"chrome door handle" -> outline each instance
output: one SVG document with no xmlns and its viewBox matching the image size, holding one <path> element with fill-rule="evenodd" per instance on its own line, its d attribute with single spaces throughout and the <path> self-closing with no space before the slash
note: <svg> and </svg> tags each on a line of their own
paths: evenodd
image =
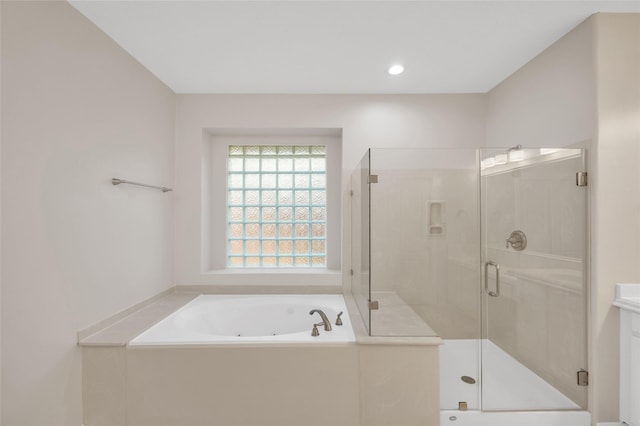
<svg viewBox="0 0 640 426">
<path fill-rule="evenodd" d="M 496 297 L 500 296 L 500 279 L 499 264 L 493 261 L 486 261 L 484 267 L 485 291 L 489 296 Z M 488 277 L 488 270 L 489 266 L 494 266 L 496 271 L 496 285 L 495 292 L 489 290 Z"/>
</svg>

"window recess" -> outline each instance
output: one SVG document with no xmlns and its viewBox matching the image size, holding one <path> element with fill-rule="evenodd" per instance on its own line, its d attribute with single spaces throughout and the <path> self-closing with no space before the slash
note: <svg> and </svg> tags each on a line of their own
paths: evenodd
<svg viewBox="0 0 640 426">
<path fill-rule="evenodd" d="M 327 267 L 327 145 L 228 145 L 227 158 L 227 267 L 233 268 L 258 267 Z"/>
</svg>

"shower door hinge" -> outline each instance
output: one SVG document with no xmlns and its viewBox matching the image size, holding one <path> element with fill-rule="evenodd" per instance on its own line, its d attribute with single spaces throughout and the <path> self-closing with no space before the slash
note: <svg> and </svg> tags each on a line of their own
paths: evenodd
<svg viewBox="0 0 640 426">
<path fill-rule="evenodd" d="M 368 178 L 368 182 L 369 184 L 374 183 L 378 183 L 378 175 L 369 175 Z"/>
<path fill-rule="evenodd" d="M 576 175 L 576 185 L 579 186 L 587 186 L 588 184 L 588 176 L 587 172 L 577 172 Z"/>
<path fill-rule="evenodd" d="M 588 371 L 583 369 L 580 369 L 577 373 L 577 385 L 580 386 L 588 386 Z"/>
<path fill-rule="evenodd" d="M 377 301 L 369 301 L 369 310 L 378 310 L 379 308 L 379 302 Z"/>
</svg>

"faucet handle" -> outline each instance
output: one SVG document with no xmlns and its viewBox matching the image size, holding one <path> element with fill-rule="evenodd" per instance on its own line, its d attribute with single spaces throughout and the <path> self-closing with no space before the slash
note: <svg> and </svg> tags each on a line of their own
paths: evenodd
<svg viewBox="0 0 640 426">
<path fill-rule="evenodd" d="M 526 236 L 523 231 L 519 230 L 514 230 L 511 234 L 508 239 L 505 240 L 505 245 L 508 250 L 510 244 L 513 249 L 517 251 L 521 251 L 525 249 L 527 245 L 527 240 Z"/>
<path fill-rule="evenodd" d="M 335 324 L 335 325 L 340 326 L 344 325 L 343 324 L 341 317 L 342 313 L 343 314 L 342 310 L 339 314 L 338 312 L 337 318 Z"/>
<path fill-rule="evenodd" d="M 516 243 L 516 240 L 512 237 L 511 237 L 505 240 L 505 246 L 508 250 L 510 244 L 512 244 Z"/>
<path fill-rule="evenodd" d="M 324 323 L 319 323 L 321 324 L 313 324 L 313 328 L 311 334 L 311 335 L 315 337 L 320 335 L 319 331 L 317 327 L 318 325 L 322 325 Z"/>
</svg>

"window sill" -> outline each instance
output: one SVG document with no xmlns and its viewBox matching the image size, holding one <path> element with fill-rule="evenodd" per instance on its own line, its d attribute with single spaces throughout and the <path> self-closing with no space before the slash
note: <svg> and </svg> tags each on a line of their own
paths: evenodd
<svg viewBox="0 0 640 426">
<path fill-rule="evenodd" d="M 252 267 L 242 268 L 233 268 L 217 269 L 206 271 L 207 274 L 297 274 L 306 275 L 311 274 L 336 275 L 341 275 L 343 271 L 324 268 L 266 268 Z"/>
<path fill-rule="evenodd" d="M 220 283 L 224 279 L 224 285 L 281 286 L 331 286 L 342 287 L 342 271 L 321 268 L 227 268 L 225 269 L 210 270 L 202 273 L 205 277 L 213 278 Z"/>
</svg>

